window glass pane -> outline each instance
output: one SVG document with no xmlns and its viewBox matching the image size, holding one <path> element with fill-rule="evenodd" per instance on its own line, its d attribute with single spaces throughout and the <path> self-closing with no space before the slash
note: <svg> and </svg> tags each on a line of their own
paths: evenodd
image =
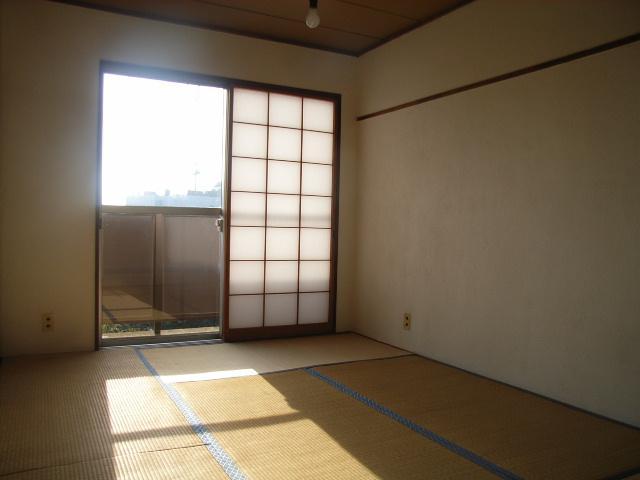
<svg viewBox="0 0 640 480">
<path fill-rule="evenodd" d="M 267 114 L 268 96 L 267 92 L 243 89 L 234 89 L 233 108 L 233 120 L 239 122 L 255 123 L 263 125 L 267 123 Z"/>
<path fill-rule="evenodd" d="M 154 281 L 154 242 L 155 228 L 153 215 L 130 215 L 104 214 L 102 233 L 102 292 L 101 321 L 103 338 L 126 336 L 154 335 L 153 322 L 154 314 L 153 303 Z"/>
<path fill-rule="evenodd" d="M 300 258 L 303 260 L 330 260 L 330 252 L 331 230 L 327 229 L 314 229 L 302 228 L 300 234 Z"/>
<path fill-rule="evenodd" d="M 266 293 L 281 293 L 296 292 L 297 290 L 298 276 L 298 261 L 266 261 Z"/>
<path fill-rule="evenodd" d="M 269 159 L 295 161 L 300 161 L 301 147 L 300 143 L 301 139 L 301 131 L 287 128 L 281 128 L 269 127 Z"/>
<path fill-rule="evenodd" d="M 231 227 L 230 232 L 230 260 L 259 260 L 264 259 L 264 237 L 265 233 L 264 228 L 240 227 Z"/>
<path fill-rule="evenodd" d="M 300 324 L 321 323 L 328 322 L 329 306 L 329 292 L 325 293 L 304 293 L 300 294 L 299 303 L 299 317 L 298 321 Z"/>
<path fill-rule="evenodd" d="M 311 197 L 303 196 L 301 200 L 301 227 L 327 228 L 331 227 L 331 215 L 332 201 L 331 197 Z"/>
<path fill-rule="evenodd" d="M 266 239 L 267 243 L 266 256 L 267 260 L 297 260 L 298 256 L 298 229 L 288 228 L 267 228 L 267 235 Z"/>
<path fill-rule="evenodd" d="M 266 195 L 262 193 L 231 193 L 231 225 L 236 226 L 259 226 L 264 225 L 265 205 Z"/>
<path fill-rule="evenodd" d="M 274 295 L 267 295 L 265 301 L 265 326 L 288 325 L 296 324 L 297 312 L 297 294 L 278 294 Z"/>
<path fill-rule="evenodd" d="M 162 250 L 156 254 L 162 258 L 162 311 L 177 318 L 186 315 L 194 315 L 203 316 L 208 314 L 209 318 L 218 318 L 220 310 L 219 299 L 217 294 L 220 290 L 219 234 L 213 216 L 179 215 L 164 214 L 164 228 L 156 232 L 156 234 L 164 233 L 162 243 L 156 246 Z M 164 322 L 163 327 L 169 327 L 172 323 Z M 172 329 L 168 328 L 169 334 Z"/>
<path fill-rule="evenodd" d="M 234 158 L 232 160 L 232 174 L 231 189 L 236 191 L 241 190 L 241 191 L 264 192 L 266 188 L 266 172 L 267 162 L 264 160 L 244 158 Z"/>
<path fill-rule="evenodd" d="M 240 328 L 257 327 L 262 326 L 263 295 L 245 295 L 233 296 L 229 296 L 229 324 L 230 328 Z"/>
<path fill-rule="evenodd" d="M 132 206 L 221 207 L 222 176 L 225 153 L 226 131 L 226 91 L 219 88 L 113 74 L 103 74 L 102 165 L 102 204 L 107 205 Z"/>
<path fill-rule="evenodd" d="M 271 93 L 270 96 L 269 119 L 270 125 L 297 128 L 301 128 L 301 114 L 302 98 L 288 95 L 276 94 Z"/>
<path fill-rule="evenodd" d="M 302 261 L 300 264 L 300 291 L 308 291 L 312 292 L 329 290 L 330 268 L 330 261 Z"/>
<path fill-rule="evenodd" d="M 304 131 L 302 157 L 302 161 L 327 164 L 331 164 L 333 155 L 333 136 L 332 134 L 309 131 Z"/>
<path fill-rule="evenodd" d="M 267 148 L 267 126 L 251 125 L 238 123 L 234 123 L 232 145 L 232 156 L 260 158 L 266 158 Z"/>
<path fill-rule="evenodd" d="M 302 164 L 302 195 L 319 195 L 330 196 L 332 193 L 332 167 L 327 165 L 307 164 Z"/>
<path fill-rule="evenodd" d="M 268 161 L 268 193 L 280 193 L 299 194 L 300 190 L 300 163 L 274 161 Z"/>
<path fill-rule="evenodd" d="M 329 101 L 306 98 L 304 99 L 303 126 L 304 129 L 315 130 L 327 132 L 333 132 L 334 116 L 334 107 L 333 102 Z"/>
<path fill-rule="evenodd" d="M 267 213 L 267 226 L 292 227 L 297 227 L 299 224 L 299 217 L 300 197 L 293 195 L 278 195 L 268 194 Z"/>
<path fill-rule="evenodd" d="M 249 261 L 231 261 L 229 275 L 229 294 L 261 294 L 263 291 L 264 267 L 264 262 L 260 261 L 253 262 Z"/>
</svg>

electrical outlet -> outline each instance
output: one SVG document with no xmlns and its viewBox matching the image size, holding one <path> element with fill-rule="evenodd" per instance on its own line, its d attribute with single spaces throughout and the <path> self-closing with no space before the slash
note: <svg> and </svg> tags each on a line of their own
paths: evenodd
<svg viewBox="0 0 640 480">
<path fill-rule="evenodd" d="M 411 328 L 411 314 L 409 313 L 404 313 L 402 325 L 404 330 L 410 330 Z"/>
<path fill-rule="evenodd" d="M 46 332 L 51 331 L 54 329 L 54 318 L 53 313 L 46 313 L 42 315 L 42 331 Z"/>
</svg>

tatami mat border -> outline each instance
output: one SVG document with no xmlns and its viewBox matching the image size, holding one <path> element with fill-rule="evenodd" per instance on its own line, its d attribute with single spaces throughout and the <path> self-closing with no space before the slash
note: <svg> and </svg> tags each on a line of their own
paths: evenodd
<svg viewBox="0 0 640 480">
<path fill-rule="evenodd" d="M 247 478 L 235 461 L 208 430 L 200 419 L 174 387 L 164 382 L 159 374 L 144 355 L 141 349 L 135 348 L 135 352 L 140 360 L 148 370 L 160 384 L 169 397 L 183 415 L 193 430 L 198 436 L 216 461 L 232 480 L 246 480 Z"/>
<path fill-rule="evenodd" d="M 392 410 L 357 392 L 340 382 L 330 377 L 319 372 L 313 368 L 304 368 L 306 372 L 331 386 L 342 393 L 347 395 L 415 432 L 424 437 L 434 442 L 465 459 L 470 461 L 503 479 L 508 480 L 523 480 L 519 476 L 462 447 L 414 422 Z"/>
</svg>

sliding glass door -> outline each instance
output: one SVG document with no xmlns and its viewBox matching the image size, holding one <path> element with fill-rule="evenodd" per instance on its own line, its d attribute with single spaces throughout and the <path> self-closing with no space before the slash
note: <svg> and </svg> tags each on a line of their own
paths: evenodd
<svg viewBox="0 0 640 480">
<path fill-rule="evenodd" d="M 333 331 L 335 320 L 335 289 L 337 238 L 338 109 L 339 105 L 337 96 L 300 93 L 271 88 L 237 88 L 232 90 L 231 159 L 229 167 L 227 209 L 227 268 L 225 340 L 274 337 Z"/>
<path fill-rule="evenodd" d="M 158 342 L 219 337 L 222 313 L 221 290 L 224 265 L 221 233 L 217 221 L 222 215 L 224 167 L 226 160 L 228 98 L 226 89 L 204 83 L 185 81 L 170 81 L 136 75 L 137 69 L 116 68 L 104 71 L 102 81 L 101 190 L 99 237 L 99 342 L 104 345 Z"/>
</svg>

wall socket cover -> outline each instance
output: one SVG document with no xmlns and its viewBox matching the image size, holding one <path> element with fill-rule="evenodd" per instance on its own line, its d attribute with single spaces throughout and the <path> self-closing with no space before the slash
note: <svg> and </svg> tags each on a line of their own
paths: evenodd
<svg viewBox="0 0 640 480">
<path fill-rule="evenodd" d="M 403 329 L 408 330 L 412 329 L 411 328 L 411 314 L 409 313 L 404 313 L 403 318 Z"/>
<path fill-rule="evenodd" d="M 46 313 L 42 315 L 42 330 L 46 332 L 48 331 L 52 331 L 54 327 L 54 318 L 53 313 Z"/>
</svg>

